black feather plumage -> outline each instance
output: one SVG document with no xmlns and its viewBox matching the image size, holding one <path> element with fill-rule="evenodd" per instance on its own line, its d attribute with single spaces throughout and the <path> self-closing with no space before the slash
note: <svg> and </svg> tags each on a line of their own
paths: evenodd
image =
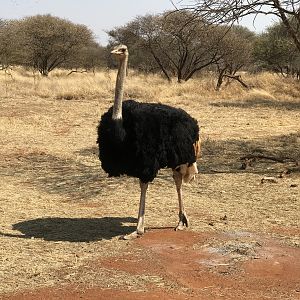
<svg viewBox="0 0 300 300">
<path fill-rule="evenodd" d="M 193 164 L 196 160 L 193 144 L 199 140 L 199 128 L 196 120 L 183 110 L 162 104 L 146 103 L 140 103 L 133 100 L 128 100 L 123 102 L 122 107 L 122 120 L 112 120 L 112 107 L 103 115 L 98 127 L 98 131 L 99 157 L 101 161 L 103 170 L 111 176 L 119 176 L 124 174 L 138 178 L 144 183 L 153 181 L 157 174 L 159 169 L 167 167 L 170 168 L 175 168 L 181 164 L 189 163 Z"/>
</svg>

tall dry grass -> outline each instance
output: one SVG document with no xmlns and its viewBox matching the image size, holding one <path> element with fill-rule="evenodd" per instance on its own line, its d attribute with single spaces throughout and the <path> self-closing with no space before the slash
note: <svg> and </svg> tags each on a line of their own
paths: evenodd
<svg viewBox="0 0 300 300">
<path fill-rule="evenodd" d="M 243 74 L 243 80 L 252 88 L 248 90 L 243 89 L 239 83 L 233 82 L 223 87 L 218 93 L 215 89 L 216 77 L 210 74 L 204 74 L 187 82 L 178 84 L 175 79 L 172 83 L 168 83 L 165 79 L 158 75 L 150 74 L 140 74 L 131 70 L 126 84 L 125 97 L 155 102 L 159 101 L 177 103 L 189 101 L 222 100 L 222 99 L 233 100 L 277 100 L 286 101 L 300 99 L 300 83 L 292 79 L 283 78 L 275 74 L 266 73 L 252 74 Z M 66 71 L 60 70 L 54 71 L 46 78 L 20 68 L 15 68 L 10 75 L 0 72 L 0 98 L 25 97 L 35 97 L 57 99 L 75 100 L 82 99 L 111 99 L 113 96 L 116 72 L 115 70 L 104 70 L 100 71 L 95 74 L 89 73 L 74 73 L 68 76 Z"/>
</svg>

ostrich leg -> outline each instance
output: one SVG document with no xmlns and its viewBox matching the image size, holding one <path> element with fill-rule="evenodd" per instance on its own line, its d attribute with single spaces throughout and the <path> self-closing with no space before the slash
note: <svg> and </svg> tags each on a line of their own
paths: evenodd
<svg viewBox="0 0 300 300">
<path fill-rule="evenodd" d="M 173 176 L 175 183 L 178 196 L 179 206 L 179 220 L 178 224 L 175 229 L 176 231 L 179 230 L 183 230 L 184 226 L 188 227 L 189 226 L 189 222 L 186 214 L 184 208 L 182 197 L 182 185 L 183 177 L 181 173 L 175 170 L 173 170 Z"/>
<path fill-rule="evenodd" d="M 148 183 L 144 183 L 140 181 L 140 186 L 141 190 L 140 199 L 139 209 L 138 218 L 137 228 L 134 232 L 124 236 L 123 239 L 128 240 L 136 238 L 140 236 L 144 233 L 144 220 L 145 210 L 146 192 L 148 187 Z"/>
</svg>

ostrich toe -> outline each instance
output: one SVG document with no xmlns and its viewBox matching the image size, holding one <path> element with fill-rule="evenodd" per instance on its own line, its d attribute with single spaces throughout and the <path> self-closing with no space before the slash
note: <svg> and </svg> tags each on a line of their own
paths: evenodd
<svg viewBox="0 0 300 300">
<path fill-rule="evenodd" d="M 184 212 L 183 212 L 179 214 L 179 220 L 178 224 L 175 229 L 175 231 L 179 230 L 183 230 L 185 228 L 183 227 L 188 227 L 189 225 L 189 221 L 186 213 Z"/>
<path fill-rule="evenodd" d="M 121 239 L 126 240 L 131 240 L 141 237 L 143 234 L 143 232 L 135 231 L 131 233 L 123 236 L 122 235 Z"/>
</svg>

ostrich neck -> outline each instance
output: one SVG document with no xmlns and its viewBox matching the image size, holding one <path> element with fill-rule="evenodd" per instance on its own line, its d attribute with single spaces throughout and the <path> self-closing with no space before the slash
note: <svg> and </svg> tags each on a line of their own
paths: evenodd
<svg viewBox="0 0 300 300">
<path fill-rule="evenodd" d="M 122 119 L 122 104 L 124 88 L 124 83 L 126 75 L 128 57 L 126 55 L 120 62 L 117 75 L 115 92 L 115 96 L 113 108 L 113 112 L 112 119 L 116 120 L 117 119 Z"/>
</svg>

